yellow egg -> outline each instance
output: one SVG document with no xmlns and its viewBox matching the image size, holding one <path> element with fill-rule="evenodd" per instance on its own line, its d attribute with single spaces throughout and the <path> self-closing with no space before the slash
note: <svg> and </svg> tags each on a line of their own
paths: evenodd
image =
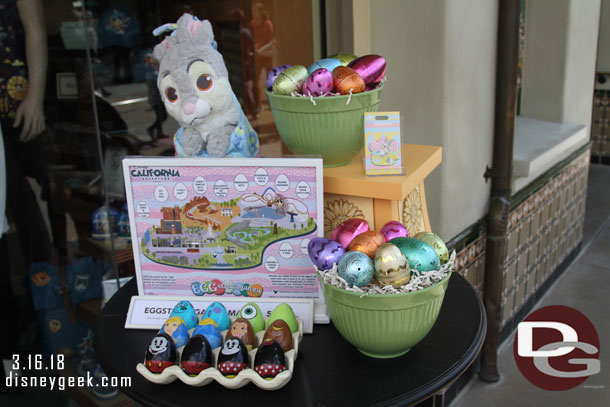
<svg viewBox="0 0 610 407">
<path fill-rule="evenodd" d="M 437 253 L 442 264 L 446 263 L 449 259 L 449 254 L 448 249 L 443 241 L 439 236 L 434 233 L 430 232 L 421 232 L 413 237 L 424 242 L 431 246 Z"/>
<path fill-rule="evenodd" d="M 395 288 L 399 288 L 404 285 L 407 284 L 410 278 L 410 269 L 409 264 L 406 258 L 398 247 L 391 243 L 385 243 L 379 247 L 375 256 L 374 263 L 375 277 L 381 286 L 390 285 Z"/>
</svg>

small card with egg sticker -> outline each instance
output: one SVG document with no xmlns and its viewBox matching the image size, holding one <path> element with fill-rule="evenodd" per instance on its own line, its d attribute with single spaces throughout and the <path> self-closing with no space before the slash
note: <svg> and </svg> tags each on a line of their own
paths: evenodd
<svg viewBox="0 0 610 407">
<path fill-rule="evenodd" d="M 401 151 L 400 122 L 400 112 L 365 112 L 364 117 L 365 141 L 365 171 L 367 176 L 390 175 L 400 175 L 406 173 L 402 164 Z"/>
</svg>

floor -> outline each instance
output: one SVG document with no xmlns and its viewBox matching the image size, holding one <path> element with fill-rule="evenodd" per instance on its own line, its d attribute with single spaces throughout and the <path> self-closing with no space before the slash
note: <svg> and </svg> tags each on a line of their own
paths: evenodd
<svg viewBox="0 0 610 407">
<path fill-rule="evenodd" d="M 536 309 L 549 305 L 564 305 L 572 307 L 586 315 L 596 328 L 600 342 L 600 354 L 601 370 L 599 374 L 589 377 L 581 386 L 565 391 L 554 392 L 542 390 L 527 381 L 517 368 L 513 354 L 513 339 L 506 340 L 499 349 L 498 362 L 501 378 L 499 382 L 494 384 L 487 384 L 475 378 L 456 398 L 450 406 L 455 407 L 486 406 L 500 407 L 505 406 L 585 406 L 589 407 L 602 406 L 610 406 L 610 350 L 605 347 L 610 345 L 610 319 L 608 315 L 610 303 L 607 299 L 610 288 L 610 166 L 591 165 L 589 182 L 582 252 L 548 292 L 534 308 Z"/>
</svg>

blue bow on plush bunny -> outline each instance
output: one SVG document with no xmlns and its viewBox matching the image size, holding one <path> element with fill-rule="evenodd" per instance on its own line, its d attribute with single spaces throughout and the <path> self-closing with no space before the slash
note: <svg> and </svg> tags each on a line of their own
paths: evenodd
<svg viewBox="0 0 610 407">
<path fill-rule="evenodd" d="M 228 73 L 221 54 L 213 47 L 214 39 L 211 24 L 206 20 L 201 21 L 189 14 L 184 14 L 176 23 L 160 27 L 156 32 L 175 28 L 174 33 L 166 38 L 154 48 L 154 56 L 159 62 L 159 72 L 157 83 L 162 99 L 169 114 L 179 122 L 181 127 L 174 136 L 174 144 L 177 156 L 213 156 L 250 157 L 258 155 L 259 143 L 257 135 L 244 114 L 231 88 L 228 78 Z"/>
</svg>

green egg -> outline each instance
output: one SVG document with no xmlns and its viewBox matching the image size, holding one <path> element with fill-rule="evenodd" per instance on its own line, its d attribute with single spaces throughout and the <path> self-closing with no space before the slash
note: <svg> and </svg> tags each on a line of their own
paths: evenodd
<svg viewBox="0 0 610 407">
<path fill-rule="evenodd" d="M 289 327 L 292 333 L 298 332 L 298 326 L 297 322 L 296 317 L 292 308 L 286 303 L 282 303 L 275 308 L 272 312 L 267 322 L 267 328 L 276 320 L 280 319 L 285 321 Z"/>
<path fill-rule="evenodd" d="M 248 320 L 251 324 L 255 333 L 261 331 L 265 330 L 265 323 L 263 315 L 261 310 L 256 304 L 251 302 L 246 304 L 240 311 L 237 316 L 238 319 L 242 317 Z"/>
</svg>

